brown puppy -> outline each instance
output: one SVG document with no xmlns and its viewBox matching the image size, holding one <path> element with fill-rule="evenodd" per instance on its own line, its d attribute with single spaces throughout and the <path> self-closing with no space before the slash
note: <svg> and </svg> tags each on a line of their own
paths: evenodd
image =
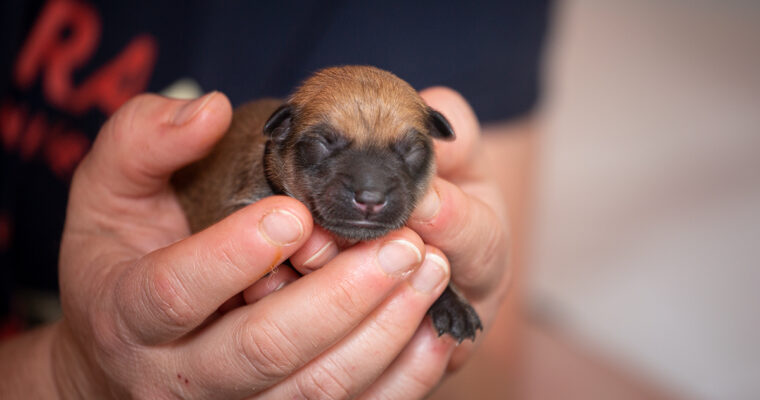
<svg viewBox="0 0 760 400">
<path fill-rule="evenodd" d="M 224 137 L 206 158 L 178 172 L 172 180 L 193 232 L 203 229 L 240 208 L 272 194 L 286 194 L 303 202 L 310 210 L 316 223 L 340 238 L 351 240 L 372 240 L 403 226 L 420 198 L 426 191 L 434 171 L 433 138 L 449 140 L 455 136 L 448 122 L 440 113 L 427 107 L 412 87 L 391 73 L 371 67 L 347 66 L 325 69 L 308 78 L 285 104 L 277 100 L 260 100 L 243 105 L 235 110 L 231 127 Z M 449 286 L 429 311 L 439 335 L 447 333 L 459 341 L 468 338 L 473 340 L 481 323 L 474 309 Z"/>
</svg>

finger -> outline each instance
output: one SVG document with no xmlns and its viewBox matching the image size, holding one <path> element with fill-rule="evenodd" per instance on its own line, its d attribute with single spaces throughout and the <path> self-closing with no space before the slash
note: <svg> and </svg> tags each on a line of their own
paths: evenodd
<svg viewBox="0 0 760 400">
<path fill-rule="evenodd" d="M 458 92 L 446 87 L 433 87 L 421 91 L 420 95 L 430 107 L 442 113 L 452 126 L 456 137 L 454 141 L 435 140 L 436 163 L 437 173 L 442 176 L 451 177 L 467 176 L 476 172 L 478 168 L 481 168 L 482 160 L 475 156 L 481 143 L 479 123 L 474 112 L 467 102 Z"/>
<path fill-rule="evenodd" d="M 467 194 L 457 186 L 441 178 L 435 177 L 430 189 L 406 224 L 421 236 L 425 242 L 440 248 L 448 257 L 453 267 L 453 279 L 458 287 L 471 293 L 485 293 L 498 285 L 507 268 L 496 261 L 505 259 L 502 253 L 506 251 L 506 238 L 501 217 L 479 198 Z"/>
<path fill-rule="evenodd" d="M 331 234 L 319 226 L 315 226 L 311 236 L 302 247 L 291 256 L 290 261 L 295 269 L 300 273 L 305 275 L 322 267 L 335 257 L 338 253 L 339 249 Z"/>
<path fill-rule="evenodd" d="M 219 140 L 229 126 L 231 119 L 231 106 L 227 98 L 219 92 L 213 92 L 192 101 L 165 98 L 157 95 L 147 94 L 138 96 L 127 102 L 106 122 L 93 145 L 93 149 L 81 164 L 91 181 L 100 183 L 115 195 L 131 198 L 148 196 L 163 190 L 171 174 L 181 167 L 200 158 L 209 152 L 215 142 Z"/>
<path fill-rule="evenodd" d="M 298 279 L 299 275 L 293 269 L 288 266 L 283 264 L 278 266 L 270 273 L 260 279 L 244 290 L 243 295 L 246 304 L 251 304 L 278 290 L 279 290 Z"/>
<path fill-rule="evenodd" d="M 310 214 L 303 204 L 289 197 L 273 196 L 259 201 L 235 213 L 207 229 L 172 245 L 153 252 L 140 259 L 137 266 L 127 271 L 119 283 L 115 294 L 122 319 L 141 343 L 161 343 L 178 337 L 192 330 L 234 294 L 240 292 L 281 263 L 305 241 L 312 228 Z"/>
<path fill-rule="evenodd" d="M 242 306 L 246 304 L 245 300 L 242 293 L 237 293 L 230 298 L 221 305 L 218 310 L 219 313 L 224 314 L 232 310 Z"/>
<path fill-rule="evenodd" d="M 379 240 L 361 243 L 342 252 L 326 266 L 298 280 L 251 305 L 230 312 L 196 337 L 190 347 L 178 354 L 190 375 L 217 397 L 242 397 L 261 390 L 289 376 L 344 337 L 364 320 L 392 291 L 394 287 L 419 266 L 424 250 L 423 242 L 410 229 L 401 229 Z M 256 390 L 250 388 L 253 382 L 257 383 Z"/>
<path fill-rule="evenodd" d="M 302 398 L 352 398 L 359 394 L 382 374 L 404 348 L 412 337 L 432 304 L 444 289 L 448 281 L 449 268 L 443 252 L 427 245 L 425 260 L 409 279 L 406 284 L 399 285 L 393 293 L 382 305 L 348 336 L 325 353 L 284 381 L 261 395 L 261 399 Z"/>
<path fill-rule="evenodd" d="M 456 347 L 454 340 L 446 336 L 439 338 L 430 324 L 423 323 L 405 349 L 389 367 L 359 398 L 364 399 L 394 400 L 399 399 L 418 399 L 426 397 L 442 378 L 446 370 L 447 363 Z"/>
</svg>

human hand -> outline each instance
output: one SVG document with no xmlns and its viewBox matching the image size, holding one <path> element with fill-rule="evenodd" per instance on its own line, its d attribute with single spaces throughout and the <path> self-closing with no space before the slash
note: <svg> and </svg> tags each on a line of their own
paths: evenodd
<svg viewBox="0 0 760 400">
<path fill-rule="evenodd" d="M 440 251 L 424 243 L 411 229 L 403 229 L 376 241 L 362 243 L 335 256 L 320 269 L 264 297 L 250 298 L 250 304 L 220 312 L 220 306 L 253 284 L 310 240 L 313 225 L 306 207 L 290 197 L 271 197 L 248 206 L 209 228 L 190 237 L 187 223 L 168 182 L 173 171 L 204 155 L 228 127 L 231 111 L 225 96 L 214 92 L 191 103 L 148 95 L 132 99 L 105 124 L 91 150 L 78 169 L 73 179 L 61 250 L 60 277 L 64 319 L 56 325 L 53 341 L 53 373 L 62 397 L 230 398 L 295 396 L 340 398 L 357 396 L 381 376 L 393 376 L 392 362 L 407 343 L 428 339 L 418 334 L 412 338 L 428 307 L 443 290 L 448 279 L 448 262 Z M 391 398 L 418 398 L 425 394 L 411 377 L 398 377 L 382 391 Z"/>
<path fill-rule="evenodd" d="M 429 106 L 441 112 L 450 122 L 456 135 L 456 141 L 435 141 L 437 174 L 429 191 L 408 222 L 408 226 L 421 236 L 426 244 L 435 246 L 443 251 L 451 261 L 452 281 L 478 312 L 485 328 L 478 338 L 482 338 L 487 332 L 507 293 L 510 277 L 507 262 L 509 246 L 508 235 L 509 229 L 506 205 L 492 169 L 485 156 L 479 123 L 472 109 L 461 95 L 449 88 L 437 87 L 425 90 L 420 93 Z M 457 369 L 464 363 L 480 340 L 474 343 L 466 341 L 456 348 L 449 364 L 449 370 Z M 433 363 L 442 361 L 431 357 L 427 362 Z"/>
</svg>

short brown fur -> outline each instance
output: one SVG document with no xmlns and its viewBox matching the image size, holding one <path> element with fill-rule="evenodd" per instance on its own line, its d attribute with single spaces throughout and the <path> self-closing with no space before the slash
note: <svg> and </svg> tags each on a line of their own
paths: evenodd
<svg viewBox="0 0 760 400">
<path fill-rule="evenodd" d="M 397 139 L 400 133 L 413 129 L 419 132 L 426 132 L 426 106 L 415 90 L 406 82 L 389 72 L 366 66 L 344 66 L 324 69 L 307 79 L 288 101 L 294 108 L 294 113 L 300 117 L 294 122 L 296 130 L 302 131 L 308 127 L 322 123 L 330 123 L 344 135 L 362 145 L 385 145 Z M 345 107 L 346 103 L 353 107 Z"/>
<path fill-rule="evenodd" d="M 263 173 L 262 158 L 267 137 L 261 133 L 263 125 L 275 109 L 281 105 L 282 101 L 275 99 L 263 99 L 247 103 L 235 109 L 230 127 L 223 138 L 205 158 L 178 171 L 171 180 L 180 202 L 187 216 L 191 231 L 196 232 L 220 220 L 238 209 L 259 199 L 273 194 Z"/>
</svg>

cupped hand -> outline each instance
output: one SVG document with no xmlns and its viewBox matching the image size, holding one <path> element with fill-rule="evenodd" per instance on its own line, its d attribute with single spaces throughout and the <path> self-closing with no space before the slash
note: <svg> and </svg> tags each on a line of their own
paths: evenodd
<svg viewBox="0 0 760 400">
<path fill-rule="evenodd" d="M 419 235 L 406 228 L 372 242 L 362 243 L 331 257 L 320 269 L 265 296 L 250 296 L 250 304 L 237 307 L 221 307 L 282 263 L 306 242 L 311 243 L 312 219 L 304 206 L 290 197 L 271 197 L 252 204 L 205 230 L 189 237 L 189 228 L 168 182 L 172 172 L 207 153 L 227 128 L 232 114 L 228 100 L 217 92 L 193 101 L 172 100 L 150 95 L 139 96 L 126 104 L 104 125 L 92 149 L 77 170 L 73 179 L 61 249 L 60 278 L 64 319 L 56 325 L 53 343 L 53 372 L 62 397 L 97 398 L 123 397 L 162 398 L 326 397 L 339 398 L 383 394 L 388 398 L 420 398 L 432 387 L 426 382 L 442 374 L 444 364 L 419 364 L 415 360 L 432 352 L 447 357 L 451 349 L 433 340 L 432 329 L 417 329 L 428 307 L 443 290 L 449 277 L 448 258 L 436 247 L 424 245 Z M 410 364 L 420 374 L 407 377 Z"/>
</svg>

